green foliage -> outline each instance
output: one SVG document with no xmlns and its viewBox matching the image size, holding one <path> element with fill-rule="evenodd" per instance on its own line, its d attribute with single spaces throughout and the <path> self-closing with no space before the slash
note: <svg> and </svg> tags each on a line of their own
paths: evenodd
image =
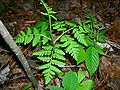
<svg viewBox="0 0 120 90">
<path fill-rule="evenodd" d="M 45 0 L 40 0 L 42 5 L 44 6 L 47 12 L 48 13 L 41 12 L 41 14 L 52 18 L 56 20 L 58 19 L 53 15 L 57 13 L 51 9 L 53 8 L 51 8 L 47 5 L 48 4 L 43 1 Z"/>
<path fill-rule="evenodd" d="M 62 80 L 62 86 L 63 86 L 65 90 L 75 90 L 78 86 L 79 84 L 78 79 L 76 75 L 76 74 L 71 71 L 70 71 L 66 73 Z M 68 77 L 69 77 L 69 78 L 68 79 Z"/>
<path fill-rule="evenodd" d="M 42 69 L 44 75 L 45 81 L 46 86 L 55 76 L 60 74 L 61 73 L 62 73 L 59 67 L 64 66 L 66 58 L 70 59 L 67 56 L 69 55 L 76 61 L 77 65 L 82 63 L 84 62 L 89 73 L 91 78 L 97 69 L 99 65 L 100 59 L 99 61 L 100 55 L 105 55 L 105 54 L 100 46 L 97 45 L 96 42 L 105 42 L 104 35 L 106 31 L 104 30 L 99 30 L 99 25 L 96 20 L 95 18 L 91 17 L 91 15 L 86 15 L 86 19 L 85 21 L 81 21 L 79 18 L 78 22 L 72 22 L 64 20 L 64 21 L 53 21 L 50 19 L 54 19 L 57 20 L 57 18 L 55 16 L 56 11 L 55 13 L 43 0 L 40 0 L 42 5 L 44 6 L 47 12 L 46 13 L 42 12 L 41 13 L 44 17 L 40 18 L 42 19 L 32 27 L 28 27 L 26 31 L 23 31 L 17 36 L 16 41 L 18 43 L 22 43 L 25 45 L 32 43 L 32 45 L 33 47 L 39 45 L 37 44 L 41 45 L 41 49 L 32 53 L 32 55 L 33 55 L 43 62 L 38 68 Z M 64 89 L 50 86 L 50 89 L 53 90 L 65 90 L 63 89 L 70 90 L 91 90 L 91 89 L 93 85 L 93 81 L 91 80 L 87 80 L 83 82 L 82 82 L 85 77 L 85 75 L 83 71 L 79 71 L 76 77 L 76 74 L 71 71 L 70 70 L 63 78 L 63 84 Z M 70 82 L 74 83 L 74 85 L 73 86 Z M 88 89 L 86 86 L 86 85 L 89 87 Z"/>
<path fill-rule="evenodd" d="M 57 47 L 57 43 L 54 47 L 50 45 L 44 46 L 43 45 L 42 50 L 37 51 L 33 52 L 33 55 L 37 56 L 37 58 L 45 63 L 45 64 L 38 67 L 38 68 L 43 69 L 44 69 L 43 73 L 45 78 L 45 84 L 48 84 L 54 76 L 55 74 L 56 76 L 56 72 L 58 75 L 61 71 L 55 66 L 63 66 L 66 64 L 62 61 L 65 60 L 66 60 L 64 56 L 65 54 L 63 50 L 59 47 Z"/>
<path fill-rule="evenodd" d="M 99 65 L 99 56 L 94 47 L 89 47 L 86 51 L 87 55 L 86 56 L 85 63 L 88 70 L 90 74 L 90 77 L 93 76 L 94 73 L 97 69 Z"/>
<path fill-rule="evenodd" d="M 49 86 L 49 89 L 52 90 L 56 90 L 54 89 L 59 90 L 92 90 L 94 83 L 93 81 L 89 79 L 90 80 L 84 80 L 85 76 L 85 72 L 81 70 L 80 69 L 77 73 L 70 71 L 65 74 L 65 76 L 63 76 L 62 80 L 62 84 L 63 88 L 55 86 Z"/>
<path fill-rule="evenodd" d="M 84 61 L 85 59 L 86 54 L 84 48 L 83 50 L 83 46 L 79 45 L 74 39 L 75 38 L 73 38 L 68 35 L 64 35 L 63 37 L 62 35 L 61 42 L 63 42 L 63 43 L 62 47 L 66 47 L 65 52 L 70 54 L 77 62 L 78 63 L 80 63 Z"/>
<path fill-rule="evenodd" d="M 45 44 L 49 39 L 50 41 L 50 32 L 46 29 L 48 29 L 48 20 L 42 20 L 36 24 L 33 28 L 28 27 L 26 31 L 26 32 L 21 31 L 19 35 L 18 35 L 16 39 L 16 43 L 23 43 L 24 45 L 28 44 L 32 42 L 32 45 L 33 47 L 42 42 L 43 43 Z M 44 39 L 44 41 L 42 41 L 41 42 L 41 38 Z M 47 38 L 47 41 L 45 41 L 46 40 Z"/>
<path fill-rule="evenodd" d="M 21 89 L 24 90 L 28 90 L 31 86 L 32 88 L 32 83 L 30 83 L 26 85 Z"/>
</svg>

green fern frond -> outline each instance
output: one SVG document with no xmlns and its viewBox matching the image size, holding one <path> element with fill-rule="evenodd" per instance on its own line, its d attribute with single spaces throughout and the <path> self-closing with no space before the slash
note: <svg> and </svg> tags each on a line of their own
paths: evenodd
<svg viewBox="0 0 120 90">
<path fill-rule="evenodd" d="M 58 19 L 53 15 L 57 13 L 51 9 L 53 8 L 51 8 L 47 5 L 48 4 L 43 1 L 45 0 L 39 0 L 41 1 L 41 5 L 42 3 L 45 8 L 47 12 L 47 13 L 42 12 L 40 13 L 46 16 L 49 16 L 56 20 Z"/>
<path fill-rule="evenodd" d="M 84 61 L 85 59 L 86 54 L 84 48 L 83 50 L 83 46 L 79 45 L 74 39 L 75 38 L 73 38 L 68 35 L 64 35 L 61 39 L 62 42 L 64 42 L 63 45 L 63 47 L 67 47 L 65 48 L 65 52 L 70 54 L 77 62 L 78 64 Z M 63 41 L 63 39 L 64 39 L 64 40 Z"/>
<path fill-rule="evenodd" d="M 58 66 L 62 66 L 66 64 L 62 61 L 65 60 L 66 60 L 64 56 L 65 54 L 63 50 L 61 48 L 59 44 L 57 44 L 53 46 L 50 45 L 42 46 L 42 49 L 38 51 L 33 52 L 32 54 L 36 56 L 37 56 L 37 58 L 45 63 L 45 64 L 42 65 L 37 68 L 44 69 L 43 72 L 45 79 L 45 83 L 48 84 L 53 77 L 54 79 L 54 75 L 60 73 L 61 72 L 58 67 Z M 48 80 L 46 80 L 47 77 Z"/>
<path fill-rule="evenodd" d="M 82 32 L 78 30 L 80 29 L 75 29 L 77 28 L 73 29 L 74 36 L 78 41 L 79 42 L 84 45 L 87 46 L 88 46 L 85 38 L 85 34 L 84 33 L 80 33 Z"/>
<path fill-rule="evenodd" d="M 67 30 L 67 28 L 65 22 L 66 21 L 62 21 L 58 22 L 55 22 L 53 25 L 52 23 L 53 29 L 57 29 L 57 31 L 63 31 Z"/>
<path fill-rule="evenodd" d="M 50 35 L 48 31 L 46 31 L 48 27 L 48 20 L 44 21 L 46 20 L 43 20 L 39 22 L 34 26 L 37 26 L 33 28 L 28 27 L 26 31 L 22 32 L 24 31 L 20 32 L 21 33 L 17 36 L 16 41 L 16 43 L 23 43 L 24 45 L 28 44 L 32 42 L 32 46 L 34 47 L 35 46 L 39 43 L 41 43 L 42 39 L 41 41 L 41 37 L 44 41 L 43 44 L 45 44 L 49 41 L 47 40 L 50 40 L 50 36 L 49 38 Z M 39 26 L 38 24 L 39 23 Z"/>
</svg>

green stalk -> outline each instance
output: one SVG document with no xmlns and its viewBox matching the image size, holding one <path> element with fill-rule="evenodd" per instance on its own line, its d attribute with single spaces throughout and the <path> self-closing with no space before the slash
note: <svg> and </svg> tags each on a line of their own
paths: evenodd
<svg viewBox="0 0 120 90">
<path fill-rule="evenodd" d="M 45 8 L 48 14 L 49 22 L 50 28 L 49 26 L 50 32 L 50 33 L 52 41 L 54 41 L 53 38 L 52 32 L 52 28 L 51 25 L 52 27 L 51 22 L 51 17 L 48 9 L 50 9 L 46 6 L 48 5 L 42 0 L 40 0 L 43 5 Z"/>
</svg>

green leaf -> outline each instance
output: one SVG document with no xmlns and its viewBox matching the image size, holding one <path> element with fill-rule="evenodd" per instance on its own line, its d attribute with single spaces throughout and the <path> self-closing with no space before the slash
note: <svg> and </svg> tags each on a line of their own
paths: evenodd
<svg viewBox="0 0 120 90">
<path fill-rule="evenodd" d="M 64 21 L 59 21 L 61 22 L 56 22 L 53 24 L 52 25 L 53 27 L 58 25 L 62 27 L 66 25 L 65 24 Z"/>
<path fill-rule="evenodd" d="M 41 38 L 40 34 L 35 34 L 35 36 L 33 40 L 32 45 L 33 47 L 37 45 L 40 41 L 40 36 Z"/>
<path fill-rule="evenodd" d="M 53 54 L 53 58 L 55 58 L 61 60 L 66 60 L 66 58 L 62 55 L 55 53 Z"/>
<path fill-rule="evenodd" d="M 97 52 L 102 55 L 106 55 L 103 51 L 103 49 L 99 46 L 98 45 L 94 47 L 96 51 Z"/>
<path fill-rule="evenodd" d="M 86 53 L 84 49 L 82 48 L 84 47 L 79 47 L 79 52 L 77 56 L 79 58 L 76 59 L 77 63 L 78 64 L 82 62 L 86 59 Z"/>
<path fill-rule="evenodd" d="M 79 18 L 78 20 L 78 24 L 80 25 L 81 28 L 83 26 L 82 22 Z"/>
<path fill-rule="evenodd" d="M 76 33 L 78 30 L 78 28 L 74 28 L 73 31 L 73 33 Z"/>
<path fill-rule="evenodd" d="M 64 31 L 68 29 L 66 28 L 61 28 L 57 29 L 57 31 Z"/>
<path fill-rule="evenodd" d="M 56 72 L 59 73 L 61 72 L 58 68 L 54 66 L 50 66 L 50 68 L 51 70 Z"/>
<path fill-rule="evenodd" d="M 44 46 L 48 41 L 48 38 L 46 38 L 44 37 L 42 41 L 43 43 Z"/>
<path fill-rule="evenodd" d="M 94 85 L 94 82 L 91 80 L 87 80 L 85 81 L 79 85 L 79 87 L 75 90 L 92 90 Z"/>
<path fill-rule="evenodd" d="M 34 55 L 43 56 L 46 55 L 44 56 L 49 55 L 51 54 L 51 51 L 41 50 L 37 51 L 36 51 L 31 54 Z"/>
<path fill-rule="evenodd" d="M 33 32 L 34 35 L 39 34 L 40 34 L 39 29 L 38 29 L 34 27 Z"/>
<path fill-rule="evenodd" d="M 39 59 L 43 61 L 49 62 L 51 59 L 50 57 L 44 57 L 46 56 L 42 57 L 36 57 Z"/>
<path fill-rule="evenodd" d="M 56 48 L 55 47 L 54 52 L 61 55 L 65 55 L 64 51 L 60 49 Z"/>
<path fill-rule="evenodd" d="M 96 43 L 94 40 L 87 38 L 86 37 L 86 42 L 88 45 L 89 46 L 94 46 Z"/>
<path fill-rule="evenodd" d="M 51 90 L 65 90 L 63 88 L 56 86 L 49 86 L 47 87 Z"/>
<path fill-rule="evenodd" d="M 105 35 L 105 34 L 107 30 L 102 30 L 99 32 L 99 36 L 101 36 Z"/>
<path fill-rule="evenodd" d="M 27 29 L 27 35 L 33 34 L 32 33 L 32 31 L 29 26 Z"/>
<path fill-rule="evenodd" d="M 81 33 L 85 33 L 85 32 L 82 26 L 79 26 L 79 29 Z"/>
<path fill-rule="evenodd" d="M 66 64 L 64 62 L 56 60 L 51 60 L 51 63 L 56 65 L 59 66 L 64 66 Z"/>
<path fill-rule="evenodd" d="M 53 46 L 49 45 L 45 46 L 43 46 L 41 47 L 45 50 L 52 50 L 53 48 Z"/>
<path fill-rule="evenodd" d="M 51 75 L 55 75 L 55 73 L 49 69 L 46 69 L 41 73 L 45 74 L 50 73 Z"/>
<path fill-rule="evenodd" d="M 31 84 L 33 83 L 30 83 L 26 85 L 21 89 L 23 90 L 27 90 L 34 85 Z"/>
<path fill-rule="evenodd" d="M 105 43 L 106 41 L 104 37 L 103 36 L 99 36 L 97 39 L 98 43 L 99 42 Z"/>
<path fill-rule="evenodd" d="M 83 82 L 82 81 L 85 77 L 85 72 L 81 70 L 80 70 L 77 72 L 78 76 L 77 75 L 79 83 Z"/>
<path fill-rule="evenodd" d="M 86 33 L 89 33 L 90 31 L 90 30 L 87 26 L 87 24 L 86 26 L 84 22 L 83 24 L 83 27 Z"/>
<path fill-rule="evenodd" d="M 38 67 L 38 68 L 43 69 L 49 68 L 51 64 L 49 63 L 39 66 Z"/>
<path fill-rule="evenodd" d="M 49 25 L 48 21 L 47 20 L 45 21 L 41 21 L 41 33 L 43 34 L 48 27 Z"/>
<path fill-rule="evenodd" d="M 27 35 L 24 37 L 24 45 L 25 45 L 31 42 L 33 38 L 33 35 L 31 34 Z"/>
<path fill-rule="evenodd" d="M 58 25 L 56 26 L 54 26 L 53 29 L 58 29 L 62 26 Z"/>
<path fill-rule="evenodd" d="M 66 49 L 66 53 L 72 54 L 70 55 L 74 57 L 73 58 L 77 61 L 77 65 L 78 64 L 82 62 L 86 59 L 86 55 L 85 51 L 82 46 L 81 46 L 78 44 L 73 44 L 69 45 Z"/>
<path fill-rule="evenodd" d="M 77 31 L 74 35 L 75 38 L 82 44 L 86 46 L 88 46 L 86 42 L 85 35 L 86 34 L 81 34 Z"/>
<path fill-rule="evenodd" d="M 62 81 L 63 79 L 62 83 L 62 87 L 63 86 L 65 90 L 76 90 L 79 84 L 78 79 L 75 73 L 70 70 L 70 71 L 65 74 L 65 77 L 64 75 Z"/>
<path fill-rule="evenodd" d="M 26 36 L 25 32 L 21 31 L 20 33 L 22 36 Z"/>
<path fill-rule="evenodd" d="M 63 35 L 61 38 L 61 42 L 63 42 L 67 41 L 66 35 Z"/>
<path fill-rule="evenodd" d="M 76 26 L 77 25 L 73 22 L 65 21 L 65 24 L 72 26 Z"/>
<path fill-rule="evenodd" d="M 61 45 L 63 46 L 61 47 L 65 47 L 69 46 L 70 42 L 69 44 L 69 41 L 67 41 Z"/>
<path fill-rule="evenodd" d="M 53 77 L 50 73 L 48 73 L 44 75 L 45 81 L 45 85 L 46 85 L 50 82 Z"/>
<path fill-rule="evenodd" d="M 87 52 L 87 56 L 85 62 L 87 68 L 90 74 L 90 76 L 91 78 L 97 69 L 99 65 L 99 56 L 94 47 L 89 47 L 86 52 Z"/>
</svg>

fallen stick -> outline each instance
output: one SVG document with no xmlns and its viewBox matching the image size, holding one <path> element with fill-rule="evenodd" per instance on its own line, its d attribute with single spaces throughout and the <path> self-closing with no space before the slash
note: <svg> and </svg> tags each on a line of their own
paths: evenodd
<svg viewBox="0 0 120 90">
<path fill-rule="evenodd" d="M 20 62 L 22 65 L 26 73 L 30 80 L 33 84 L 33 86 L 34 86 L 36 90 L 40 87 L 39 86 L 31 70 L 27 61 L 19 47 L 18 47 L 12 37 L 9 33 L 5 26 L 4 25 L 0 19 L 0 34 L 8 45 L 9 45 L 10 48 L 17 57 Z"/>
</svg>

